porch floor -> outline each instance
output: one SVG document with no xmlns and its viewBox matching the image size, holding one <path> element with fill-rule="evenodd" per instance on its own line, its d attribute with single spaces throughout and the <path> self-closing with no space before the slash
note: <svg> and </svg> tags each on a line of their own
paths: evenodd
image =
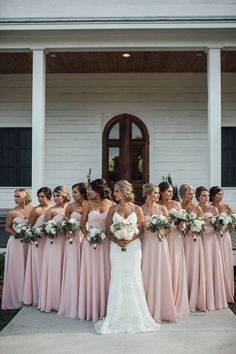
<svg viewBox="0 0 236 354">
<path fill-rule="evenodd" d="M 161 324 L 161 330 L 157 333 L 111 335 L 103 336 L 95 334 L 92 322 L 74 320 L 60 317 L 55 312 L 47 313 L 42 313 L 37 309 L 30 307 L 24 307 L 4 329 L 0 335 L 0 348 L 2 354 L 38 354 L 44 353 L 67 354 L 71 353 L 102 354 L 116 354 L 120 353 L 139 354 L 143 353 L 148 354 L 156 353 L 161 354 L 201 354 L 199 353 L 216 354 L 220 353 L 229 354 L 236 354 L 236 317 L 229 309 L 205 313 L 197 312 L 185 318 L 180 319 L 177 324 L 171 324 L 167 323 Z"/>
</svg>

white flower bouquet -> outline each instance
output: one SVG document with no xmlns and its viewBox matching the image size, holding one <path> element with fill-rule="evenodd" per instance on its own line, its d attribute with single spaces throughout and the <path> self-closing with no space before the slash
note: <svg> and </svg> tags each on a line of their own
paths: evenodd
<svg viewBox="0 0 236 354">
<path fill-rule="evenodd" d="M 228 220 L 229 218 L 228 222 L 229 220 L 228 227 L 229 231 L 233 231 L 236 227 L 236 214 L 232 213 L 228 215 Z"/>
<path fill-rule="evenodd" d="M 184 236 L 187 234 L 188 213 L 187 212 L 185 209 L 176 210 L 175 208 L 171 209 L 170 208 L 169 215 L 170 219 L 175 226 L 182 232 Z"/>
<path fill-rule="evenodd" d="M 125 221 L 117 222 L 113 223 L 110 227 L 110 230 L 114 236 L 117 240 L 131 241 L 133 237 L 134 234 L 138 234 L 139 232 L 139 230 L 137 226 L 129 222 L 127 221 L 129 220 L 123 220 Z M 124 247 L 121 248 L 122 251 L 126 251 L 126 248 Z"/>
<path fill-rule="evenodd" d="M 14 230 L 16 234 L 14 236 L 15 239 L 20 239 L 21 243 L 22 242 L 24 241 L 25 233 L 27 229 L 27 225 L 24 223 L 13 223 L 13 230 Z"/>
<path fill-rule="evenodd" d="M 193 241 L 196 241 L 196 237 L 197 235 L 202 236 L 205 228 L 205 221 L 203 218 L 197 217 L 198 216 L 194 213 L 190 213 L 188 219 L 188 228 L 193 234 Z"/>
<path fill-rule="evenodd" d="M 64 220 L 61 225 L 61 229 L 64 235 L 68 235 L 70 236 L 69 241 L 71 245 L 73 242 L 73 236 L 75 235 L 75 231 L 79 229 L 80 227 L 80 222 L 73 218 L 69 218 Z"/>
<path fill-rule="evenodd" d="M 90 225 L 87 236 L 87 240 L 88 240 L 90 244 L 93 244 L 93 248 L 96 249 L 98 244 L 100 245 L 102 243 L 106 236 L 106 234 L 102 226 L 92 227 Z"/>
<path fill-rule="evenodd" d="M 215 216 L 214 217 L 212 213 L 208 212 L 204 214 L 205 224 L 208 226 L 214 226 L 215 221 L 216 217 Z"/>
<path fill-rule="evenodd" d="M 215 231 L 220 232 L 221 236 L 222 238 L 223 236 L 223 230 L 224 226 L 227 226 L 229 224 L 230 220 L 229 216 L 227 214 L 223 213 L 222 213 L 215 217 L 215 219 L 214 224 L 213 224 Z"/>
<path fill-rule="evenodd" d="M 166 229 L 170 227 L 170 223 L 167 217 L 166 217 L 162 215 L 152 215 L 150 221 L 147 223 L 146 228 L 148 230 L 152 232 L 153 233 L 157 233 L 158 240 L 161 242 L 162 240 L 162 236 L 164 236 L 165 232 Z"/>
<path fill-rule="evenodd" d="M 44 223 L 42 226 L 42 231 L 45 235 L 46 236 L 50 239 L 50 243 L 53 244 L 53 239 L 58 236 L 59 233 L 61 229 L 61 225 L 54 220 L 49 220 L 49 221 Z"/>
<path fill-rule="evenodd" d="M 40 227 L 36 228 L 34 228 L 32 224 L 29 224 L 26 229 L 23 241 L 28 244 L 35 244 L 36 247 L 38 247 L 38 243 L 37 239 L 40 238 L 41 238 L 42 229 Z"/>
</svg>

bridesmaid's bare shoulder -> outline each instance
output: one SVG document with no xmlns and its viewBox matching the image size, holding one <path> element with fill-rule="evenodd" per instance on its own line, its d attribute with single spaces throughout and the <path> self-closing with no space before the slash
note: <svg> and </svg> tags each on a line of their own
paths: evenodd
<svg viewBox="0 0 236 354">
<path fill-rule="evenodd" d="M 182 209 L 181 204 L 177 201 L 173 200 L 173 203 L 172 208 L 178 209 Z"/>
</svg>

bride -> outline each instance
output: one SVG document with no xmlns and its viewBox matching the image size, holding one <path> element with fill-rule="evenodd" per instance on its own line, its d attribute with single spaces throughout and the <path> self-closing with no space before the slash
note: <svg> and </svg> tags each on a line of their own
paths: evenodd
<svg viewBox="0 0 236 354">
<path fill-rule="evenodd" d="M 128 181 L 122 180 L 115 183 L 114 194 L 115 198 L 118 203 L 117 206 L 112 206 L 109 210 L 107 218 L 107 232 L 112 242 L 110 248 L 111 274 L 111 280 L 110 284 L 106 318 L 95 323 L 95 331 L 100 334 L 121 333 L 132 333 L 158 331 L 160 327 L 153 319 L 150 314 L 147 307 L 144 290 L 141 269 L 141 243 L 139 238 L 143 231 L 143 216 L 142 209 L 133 203 L 134 197 L 132 185 Z M 130 224 L 137 225 L 139 230 L 138 234 L 134 234 L 131 241 L 117 240 L 110 231 L 111 223 L 123 222 Z"/>
</svg>

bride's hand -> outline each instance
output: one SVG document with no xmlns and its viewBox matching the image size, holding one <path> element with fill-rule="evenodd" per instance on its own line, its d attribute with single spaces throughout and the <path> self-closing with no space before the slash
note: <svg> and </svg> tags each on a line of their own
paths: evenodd
<svg viewBox="0 0 236 354">
<path fill-rule="evenodd" d="M 129 241 L 123 240 L 117 240 L 116 244 L 117 243 L 121 248 L 124 248 L 128 245 Z"/>
</svg>

